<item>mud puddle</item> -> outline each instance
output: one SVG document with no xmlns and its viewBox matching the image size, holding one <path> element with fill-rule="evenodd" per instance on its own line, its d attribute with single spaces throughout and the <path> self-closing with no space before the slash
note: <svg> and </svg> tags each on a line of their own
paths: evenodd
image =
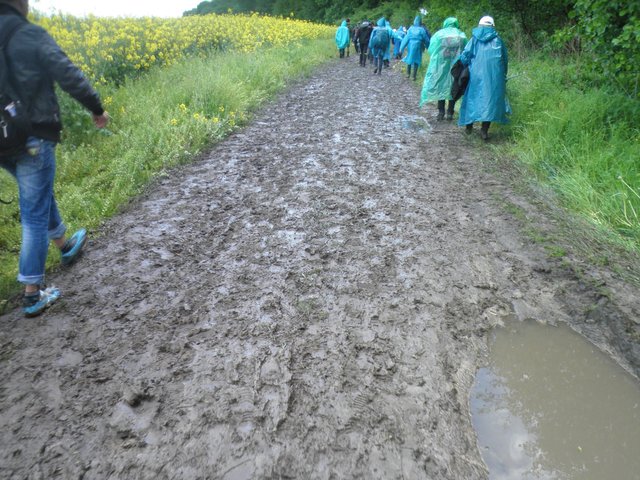
<svg viewBox="0 0 640 480">
<path fill-rule="evenodd" d="M 411 115 L 405 115 L 398 117 L 398 121 L 401 126 L 401 128 L 415 132 L 430 132 L 433 130 L 429 123 L 425 118 L 421 116 Z"/>
<path fill-rule="evenodd" d="M 496 331 L 492 342 L 490 365 L 479 370 L 472 390 L 471 411 L 481 453 L 490 471 L 490 479 L 571 479 L 638 478 L 640 470 L 640 457 L 636 454 L 640 443 L 640 388 L 634 379 L 598 349 L 565 326 L 559 327 L 544 326 L 535 322 L 515 322 L 506 328 Z"/>
</svg>

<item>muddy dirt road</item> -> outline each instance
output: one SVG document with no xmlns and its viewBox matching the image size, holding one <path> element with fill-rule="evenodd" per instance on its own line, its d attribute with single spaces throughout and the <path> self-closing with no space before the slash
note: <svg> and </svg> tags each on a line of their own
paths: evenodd
<svg viewBox="0 0 640 480">
<path fill-rule="evenodd" d="M 65 299 L 37 320 L 23 320 L 17 311 L 0 318 L 0 477 L 11 479 L 250 479 L 273 478 L 320 479 L 486 479 L 470 420 L 468 398 L 474 374 L 486 355 L 488 331 L 503 322 L 531 319 L 569 323 L 611 353 L 626 368 L 638 375 L 638 292 L 605 273 L 590 272 L 580 279 L 519 232 L 519 222 L 504 209 L 505 200 L 531 212 L 529 202 L 515 194 L 499 173 L 491 172 L 484 160 L 493 154 L 474 136 L 468 139 L 455 124 L 436 122 L 433 108 L 419 111 L 417 86 L 392 70 L 376 77 L 353 58 L 324 65 L 312 78 L 296 84 L 258 115 L 253 123 L 218 145 L 200 161 L 164 177 L 94 237 L 81 261 L 69 270 L 52 273 L 48 281 L 62 289 Z M 614 293 L 607 297 L 597 292 L 606 283 Z"/>
</svg>

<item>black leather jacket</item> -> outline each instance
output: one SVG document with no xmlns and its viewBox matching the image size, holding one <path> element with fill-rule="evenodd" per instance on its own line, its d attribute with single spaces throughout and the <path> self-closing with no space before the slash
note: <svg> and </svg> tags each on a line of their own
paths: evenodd
<svg viewBox="0 0 640 480">
<path fill-rule="evenodd" d="M 30 23 L 9 6 L 0 3 L 0 32 L 12 21 L 10 16 L 19 16 L 26 24 L 15 32 L 7 47 L 9 69 L 13 75 L 15 85 L 19 86 L 21 99 L 28 109 L 32 123 L 34 136 L 58 142 L 62 125 L 59 106 L 54 87 L 54 82 L 95 115 L 101 115 L 104 111 L 98 95 L 79 68 L 74 65 L 49 34 L 42 28 L 34 24 Z"/>
</svg>

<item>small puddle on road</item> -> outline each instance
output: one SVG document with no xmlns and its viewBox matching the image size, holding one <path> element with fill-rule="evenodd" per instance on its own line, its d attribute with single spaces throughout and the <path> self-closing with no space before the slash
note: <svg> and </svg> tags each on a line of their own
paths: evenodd
<svg viewBox="0 0 640 480">
<path fill-rule="evenodd" d="M 473 424 L 477 434 L 479 448 L 490 473 L 490 480 L 640 479 L 640 386 L 635 379 L 594 346 L 566 326 L 550 327 L 531 322 L 512 322 L 505 328 L 495 330 L 488 367 L 479 370 L 472 390 L 470 404 Z"/>
<path fill-rule="evenodd" d="M 431 127 L 425 118 L 418 116 L 398 116 L 399 123 L 403 129 L 410 130 L 415 132 L 419 132 L 430 131 Z"/>
</svg>

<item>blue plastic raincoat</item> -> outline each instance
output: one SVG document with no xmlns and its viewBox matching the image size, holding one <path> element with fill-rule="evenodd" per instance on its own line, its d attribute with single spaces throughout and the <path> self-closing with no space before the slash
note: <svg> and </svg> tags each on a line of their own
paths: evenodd
<svg viewBox="0 0 640 480">
<path fill-rule="evenodd" d="M 430 102 L 442 100 L 451 100 L 451 90 L 453 78 L 450 72 L 452 64 L 461 54 L 467 42 L 467 37 L 458 27 L 458 20 L 453 17 L 449 17 L 444 21 L 442 29 L 436 32 L 430 40 L 430 44 L 428 50 L 430 57 L 429 65 L 425 77 L 421 94 L 421 98 L 420 105 Z"/>
<path fill-rule="evenodd" d="M 400 53 L 400 48 L 402 41 L 406 34 L 406 32 L 403 26 L 399 26 L 397 30 L 394 33 L 394 56 L 398 56 Z"/>
<path fill-rule="evenodd" d="M 512 113 L 506 99 L 506 77 L 508 69 L 508 61 L 507 50 L 494 27 L 480 26 L 473 29 L 471 41 L 467 44 L 460 58 L 462 63 L 469 66 L 470 79 L 462 101 L 458 125 L 462 126 L 476 122 L 489 122 L 508 123 L 507 115 Z"/>
<path fill-rule="evenodd" d="M 375 27 L 372 33 L 369 42 L 369 49 L 372 54 L 374 58 L 383 58 L 385 51 L 388 52 L 390 43 L 390 37 L 388 37 L 386 48 L 377 48 L 373 46 L 376 35 L 382 30 L 388 31 L 386 25 L 386 21 L 384 17 L 383 17 L 378 20 L 376 29 Z"/>
<path fill-rule="evenodd" d="M 406 35 L 402 41 L 400 51 L 401 55 L 408 46 L 408 55 L 402 60 L 409 65 L 416 65 L 420 66 L 422 61 L 422 53 L 429 45 L 430 38 L 426 29 L 421 24 L 421 16 L 415 16 L 414 23 L 408 30 Z"/>
<path fill-rule="evenodd" d="M 391 39 L 395 38 L 394 37 L 394 33 L 389 21 L 385 21 L 385 24 L 389 35 L 390 43 L 391 45 Z M 390 48 L 387 48 L 384 53 L 383 58 L 383 60 L 390 60 L 391 56 Z"/>
<path fill-rule="evenodd" d="M 335 38 L 336 44 L 338 49 L 345 49 L 349 45 L 350 39 L 350 35 L 346 20 L 344 20 L 341 25 L 336 32 Z"/>
</svg>

